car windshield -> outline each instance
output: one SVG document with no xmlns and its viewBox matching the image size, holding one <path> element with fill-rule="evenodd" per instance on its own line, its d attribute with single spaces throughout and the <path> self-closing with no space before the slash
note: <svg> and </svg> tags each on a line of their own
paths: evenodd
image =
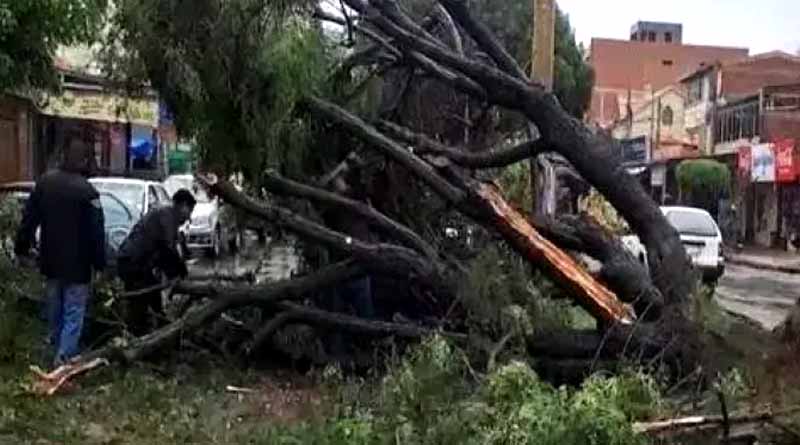
<svg viewBox="0 0 800 445">
<path fill-rule="evenodd" d="M 109 194 L 103 193 L 100 197 L 101 205 L 103 210 L 105 226 L 107 227 L 128 227 L 132 225 L 134 219 L 130 212 L 120 200 L 115 198 Z"/>
<path fill-rule="evenodd" d="M 171 176 L 166 179 L 163 184 L 165 188 L 171 197 L 176 192 L 181 189 L 186 189 L 192 192 L 198 203 L 207 203 L 211 201 L 211 199 L 203 188 L 196 183 L 193 177 L 189 176 Z"/>
<path fill-rule="evenodd" d="M 683 211 L 671 211 L 666 214 L 668 220 L 679 233 L 683 235 L 710 236 L 718 236 L 717 227 L 710 215 L 703 213 Z"/>
<path fill-rule="evenodd" d="M 145 192 L 146 188 L 144 184 L 111 182 L 107 181 L 93 181 L 92 183 L 99 192 L 108 192 L 121 201 L 130 209 L 134 209 L 140 215 L 144 212 Z"/>
</svg>

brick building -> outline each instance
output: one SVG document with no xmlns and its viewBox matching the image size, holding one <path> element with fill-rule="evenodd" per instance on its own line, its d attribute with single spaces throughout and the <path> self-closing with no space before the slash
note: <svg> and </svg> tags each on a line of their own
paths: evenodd
<svg viewBox="0 0 800 445">
<path fill-rule="evenodd" d="M 596 38 L 591 40 L 589 61 L 594 69 L 596 78 L 588 117 L 589 121 L 603 128 L 607 128 L 626 116 L 628 108 L 636 109 L 653 97 L 653 93 L 674 83 L 687 72 L 695 69 L 702 63 L 711 64 L 715 62 L 742 58 L 748 55 L 748 48 L 738 48 L 682 44 L 682 25 L 656 22 L 638 22 L 631 30 L 631 40 L 623 40 Z"/>
</svg>

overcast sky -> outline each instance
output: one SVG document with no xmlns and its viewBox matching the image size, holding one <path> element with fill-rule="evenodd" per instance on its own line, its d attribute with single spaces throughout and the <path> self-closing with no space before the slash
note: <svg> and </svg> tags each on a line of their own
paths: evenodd
<svg viewBox="0 0 800 445">
<path fill-rule="evenodd" d="M 676 22 L 683 24 L 683 43 L 744 47 L 749 48 L 751 55 L 774 50 L 781 50 L 795 54 L 800 48 L 800 0 L 592 0 L 556 0 L 560 8 L 568 14 L 578 40 L 588 46 L 592 37 L 628 39 L 631 26 L 638 20 Z"/>
</svg>

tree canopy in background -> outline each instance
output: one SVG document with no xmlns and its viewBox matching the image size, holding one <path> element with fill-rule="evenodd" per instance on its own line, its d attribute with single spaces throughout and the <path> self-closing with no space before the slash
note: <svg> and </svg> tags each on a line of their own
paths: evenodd
<svg viewBox="0 0 800 445">
<path fill-rule="evenodd" d="M 0 0 L 0 91 L 14 90 L 23 91 L 40 88 L 49 89 L 59 88 L 58 78 L 54 63 L 55 52 L 61 44 L 66 46 L 92 43 L 96 38 L 104 23 L 108 4 L 107 0 Z"/>
<path fill-rule="evenodd" d="M 319 30 L 299 12 L 311 2 L 248 0 L 227 1 L 219 0 L 120 0 L 113 24 L 117 32 L 109 37 L 104 54 L 105 65 L 111 76 L 133 88 L 148 82 L 159 92 L 163 100 L 175 111 L 179 131 L 186 136 L 195 137 L 203 162 L 228 170 L 254 175 L 270 167 L 297 171 L 307 152 L 309 123 L 298 115 L 296 108 L 299 97 L 322 88 L 329 63 Z"/>
</svg>

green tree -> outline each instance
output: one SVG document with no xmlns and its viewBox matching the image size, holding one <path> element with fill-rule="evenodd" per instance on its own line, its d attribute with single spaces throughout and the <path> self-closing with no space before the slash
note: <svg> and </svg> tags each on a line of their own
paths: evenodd
<svg viewBox="0 0 800 445">
<path fill-rule="evenodd" d="M 0 91 L 14 90 L 21 91 L 36 88 L 52 89 L 58 87 L 58 78 L 53 62 L 56 50 L 61 45 L 89 44 L 95 40 L 103 24 L 108 5 L 107 0 L 0 0 Z"/>
</svg>

